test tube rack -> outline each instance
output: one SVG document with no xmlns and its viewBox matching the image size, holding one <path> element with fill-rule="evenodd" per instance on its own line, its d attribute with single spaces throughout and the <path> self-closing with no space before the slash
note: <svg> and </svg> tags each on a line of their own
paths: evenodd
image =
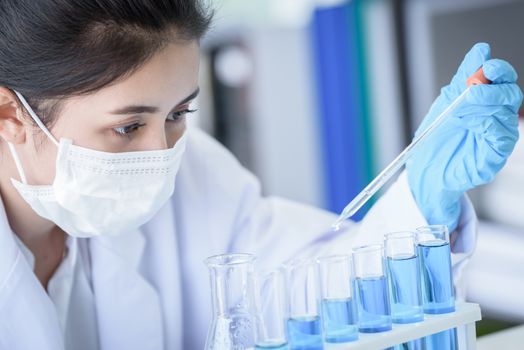
<svg viewBox="0 0 524 350">
<path fill-rule="evenodd" d="M 431 315 L 425 314 L 425 319 L 421 322 L 409 324 L 393 324 L 393 330 L 379 333 L 359 333 L 359 339 L 353 342 L 341 344 L 325 344 L 325 350 L 380 350 L 443 331 L 454 328 L 458 328 L 459 350 L 476 350 L 476 335 L 475 322 L 481 320 L 481 311 L 478 304 L 462 302 L 456 302 L 456 311 L 448 314 Z"/>
</svg>

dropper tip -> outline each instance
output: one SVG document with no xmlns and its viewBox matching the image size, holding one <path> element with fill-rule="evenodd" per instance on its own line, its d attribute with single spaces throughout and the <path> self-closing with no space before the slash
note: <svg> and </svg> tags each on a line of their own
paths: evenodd
<svg viewBox="0 0 524 350">
<path fill-rule="evenodd" d="M 331 227 L 333 231 L 339 231 L 341 226 L 342 222 L 341 220 L 338 220 L 334 223 L 333 223 Z"/>
</svg>

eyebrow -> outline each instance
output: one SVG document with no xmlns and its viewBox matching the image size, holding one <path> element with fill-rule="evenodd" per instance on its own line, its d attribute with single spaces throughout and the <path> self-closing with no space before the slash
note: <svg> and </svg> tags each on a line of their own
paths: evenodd
<svg viewBox="0 0 524 350">
<path fill-rule="evenodd" d="M 118 115 L 127 114 L 155 113 L 158 112 L 159 108 L 155 106 L 139 105 L 130 105 L 111 111 L 110 114 L 116 114 Z M 200 90 L 198 87 L 196 90 L 177 104 L 177 106 L 187 103 L 194 99 L 198 96 Z"/>
</svg>

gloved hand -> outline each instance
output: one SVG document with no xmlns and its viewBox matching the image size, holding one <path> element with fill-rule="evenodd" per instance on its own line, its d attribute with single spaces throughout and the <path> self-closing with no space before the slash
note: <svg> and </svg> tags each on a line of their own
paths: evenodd
<svg viewBox="0 0 524 350">
<path fill-rule="evenodd" d="M 517 74 L 511 65 L 504 60 L 490 59 L 490 48 L 488 44 L 478 43 L 469 51 L 449 85 L 443 88 L 416 133 L 421 132 L 456 98 L 466 89 L 466 80 L 482 66 L 485 77 L 493 82 L 489 85 L 478 85 L 472 87 L 467 97 L 449 118 L 441 124 L 408 161 L 406 165 L 409 183 L 413 196 L 429 224 L 446 224 L 451 232 L 457 227 L 460 211 L 460 198 L 467 191 L 473 188 L 490 182 L 502 167 L 513 150 L 518 137 L 518 111 L 522 102 L 522 92 L 516 84 Z"/>
</svg>

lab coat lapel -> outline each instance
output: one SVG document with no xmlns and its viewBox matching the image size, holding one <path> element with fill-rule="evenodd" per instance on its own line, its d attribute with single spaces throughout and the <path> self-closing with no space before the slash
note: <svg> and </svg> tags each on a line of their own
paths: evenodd
<svg viewBox="0 0 524 350">
<path fill-rule="evenodd" d="M 141 232 L 138 231 L 121 236 L 115 237 L 98 237 L 90 239 L 90 244 L 92 271 L 92 280 L 96 306 L 100 345 L 102 350 L 126 349 L 157 350 L 163 349 L 163 335 L 162 316 L 159 297 L 156 291 L 140 273 L 138 267 L 143 253 L 145 241 Z"/>
<path fill-rule="evenodd" d="M 52 350 L 63 349 L 63 337 L 58 320 L 55 308 L 51 301 L 29 267 L 21 253 L 19 253 L 8 280 L 1 286 L 0 295 L 0 349 L 4 350 L 19 349 L 33 349 Z"/>
<path fill-rule="evenodd" d="M 153 220 L 146 224 L 142 229 L 147 242 L 141 267 L 148 279 L 154 285 L 158 292 L 161 300 L 164 317 L 164 322 L 165 348 L 171 350 L 183 349 L 184 325 L 182 317 L 184 308 L 182 292 L 181 271 L 178 236 L 175 223 L 174 206 L 173 200 L 169 200 L 164 206 L 156 215 Z"/>
<path fill-rule="evenodd" d="M 0 199 L 0 349 L 4 350 L 21 349 L 31 349 L 52 350 L 63 349 L 63 340 L 55 308 L 50 299 L 23 256 L 14 239 L 13 234 L 8 223 L 3 206 Z"/>
</svg>

